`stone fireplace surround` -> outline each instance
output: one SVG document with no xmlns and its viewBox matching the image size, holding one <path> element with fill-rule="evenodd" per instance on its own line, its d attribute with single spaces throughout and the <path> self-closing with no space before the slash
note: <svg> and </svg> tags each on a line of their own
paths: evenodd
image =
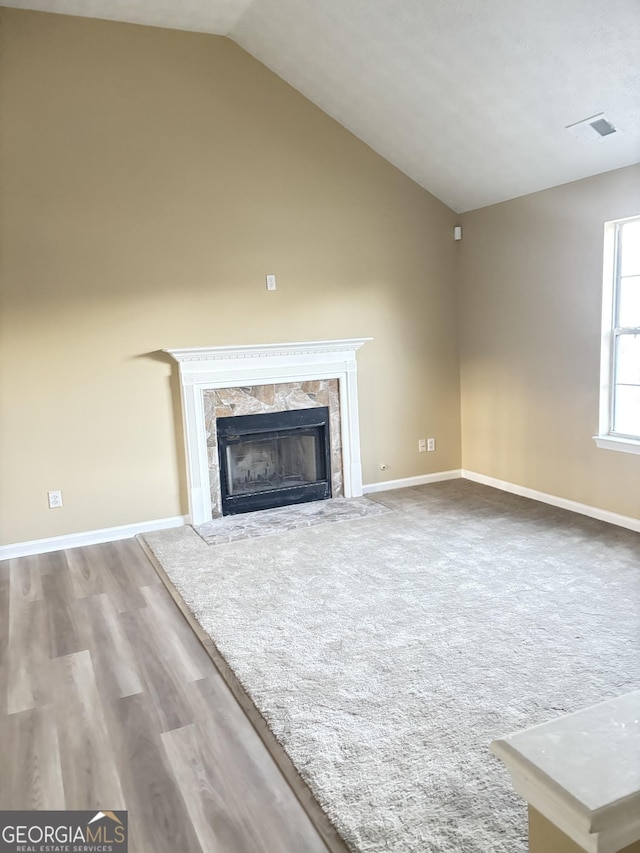
<svg viewBox="0 0 640 853">
<path fill-rule="evenodd" d="M 204 389 L 203 396 L 208 452 L 212 514 L 214 518 L 221 515 L 220 494 L 220 469 L 216 420 L 221 417 L 263 414 L 321 407 L 329 408 L 329 423 L 331 455 L 331 480 L 333 497 L 342 497 L 342 456 L 338 380 L 328 379 L 220 389 Z"/>
<path fill-rule="evenodd" d="M 220 514 L 219 474 L 215 433 L 215 417 L 253 413 L 263 411 L 283 411 L 329 404 L 331 420 L 333 496 L 357 497 L 363 494 L 358 419 L 356 350 L 372 338 L 353 339 L 227 347 L 164 349 L 179 365 L 188 483 L 190 522 L 195 525 L 204 524 Z"/>
</svg>

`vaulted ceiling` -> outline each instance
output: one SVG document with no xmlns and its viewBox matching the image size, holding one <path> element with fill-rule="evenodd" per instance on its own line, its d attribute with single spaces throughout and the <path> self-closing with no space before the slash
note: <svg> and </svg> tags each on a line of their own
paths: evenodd
<svg viewBox="0 0 640 853">
<path fill-rule="evenodd" d="M 459 213 L 559 184 L 640 162 L 640 0 L 172 0 L 0 0 L 3 5 L 220 34 L 232 39 L 392 163 Z M 574 137 L 565 126 L 603 112 L 618 132 L 588 140 Z"/>
</svg>

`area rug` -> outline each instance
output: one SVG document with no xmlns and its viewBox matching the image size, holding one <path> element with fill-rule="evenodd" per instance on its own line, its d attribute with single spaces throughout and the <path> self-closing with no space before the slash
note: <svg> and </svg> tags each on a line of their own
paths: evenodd
<svg viewBox="0 0 640 853">
<path fill-rule="evenodd" d="M 361 853 L 526 853 L 526 806 L 513 792 L 506 770 L 488 751 L 490 740 L 640 687 L 640 535 L 466 481 L 454 481 L 377 495 L 396 511 L 373 518 L 286 532 L 279 536 L 243 540 L 211 548 L 189 527 L 146 535 L 147 542 L 201 625 L 213 640 L 349 847 Z"/>
<path fill-rule="evenodd" d="M 343 522 L 382 514 L 391 511 L 385 505 L 365 497 L 348 499 L 337 498 L 269 509 L 217 518 L 194 528 L 207 544 L 214 545 L 260 536 L 279 535 L 286 530 L 293 530 L 320 524 Z"/>
</svg>

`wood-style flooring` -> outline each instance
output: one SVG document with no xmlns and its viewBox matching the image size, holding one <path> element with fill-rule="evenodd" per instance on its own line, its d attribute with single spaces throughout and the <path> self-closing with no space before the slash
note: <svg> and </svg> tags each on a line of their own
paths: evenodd
<svg viewBox="0 0 640 853">
<path fill-rule="evenodd" d="M 128 540 L 1 562 L 0 575 L 0 809 L 128 809 L 130 853 L 322 853 L 345 849 L 327 822 L 309 819 L 308 793 L 301 787 L 296 795 L 264 743 L 138 543 Z"/>
</svg>

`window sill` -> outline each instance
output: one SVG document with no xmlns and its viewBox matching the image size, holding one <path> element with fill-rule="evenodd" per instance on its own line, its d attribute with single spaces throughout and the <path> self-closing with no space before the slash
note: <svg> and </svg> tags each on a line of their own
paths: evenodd
<svg viewBox="0 0 640 853">
<path fill-rule="evenodd" d="M 593 436 L 596 445 L 600 448 L 635 454 L 640 454 L 640 440 L 616 437 L 609 435 Z"/>
</svg>

